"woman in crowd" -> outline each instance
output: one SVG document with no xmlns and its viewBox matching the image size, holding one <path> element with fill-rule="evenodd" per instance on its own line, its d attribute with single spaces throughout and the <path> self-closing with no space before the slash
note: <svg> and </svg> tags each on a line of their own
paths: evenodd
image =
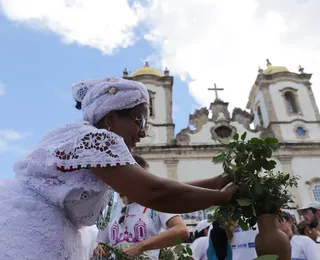
<svg viewBox="0 0 320 260">
<path fill-rule="evenodd" d="M 137 165 L 131 154 L 136 145 L 146 134 L 149 111 L 148 103 L 149 99 L 148 91 L 142 83 L 118 78 L 104 78 L 104 79 L 84 81 L 73 86 L 73 95 L 77 103 L 77 108 L 81 109 L 85 122 L 68 125 L 51 131 L 40 140 L 38 144 L 19 160 L 14 167 L 16 178 L 13 180 L 0 182 L 0 250 L 2 259 L 27 259 L 76 260 L 83 259 L 81 252 L 81 239 L 79 228 L 93 225 L 99 217 L 101 209 L 109 202 L 113 189 L 146 207 L 163 212 L 174 213 L 182 213 L 191 212 L 207 208 L 213 205 L 219 205 L 228 203 L 236 191 L 236 187 L 220 176 L 211 179 L 186 183 L 181 183 L 152 175 Z"/>
<path fill-rule="evenodd" d="M 191 245 L 190 246 L 193 252 L 192 259 L 197 260 L 206 260 L 207 258 L 207 249 L 209 245 L 208 235 L 210 226 L 212 224 L 207 220 L 201 220 L 197 225 L 195 231 L 195 239 Z"/>
<path fill-rule="evenodd" d="M 308 221 L 309 220 L 304 220 L 300 222 L 297 227 L 300 235 L 304 235 L 309 237 L 317 243 L 320 243 L 316 240 L 318 239 L 318 235 L 317 228 L 318 224 L 316 220 Z M 319 249 L 320 251 L 320 248 Z"/>
<path fill-rule="evenodd" d="M 318 246 L 310 237 L 306 236 L 297 235 L 296 228 L 295 223 L 294 225 L 294 220 L 291 214 L 287 212 L 283 212 L 282 217 L 282 219 L 280 223 L 280 229 L 285 233 L 286 233 L 290 241 L 292 250 L 292 256 L 291 254 L 292 259 L 315 260 L 320 260 L 320 252 Z"/>
</svg>

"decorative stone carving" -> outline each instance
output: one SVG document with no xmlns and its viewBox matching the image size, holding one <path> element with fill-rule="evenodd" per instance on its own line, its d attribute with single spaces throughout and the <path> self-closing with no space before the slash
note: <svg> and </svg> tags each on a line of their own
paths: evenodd
<svg viewBox="0 0 320 260">
<path fill-rule="evenodd" d="M 259 138 L 264 139 L 268 137 L 270 138 L 274 138 L 275 136 L 272 130 L 270 129 L 261 129 L 261 134 L 260 132 Z"/>
<path fill-rule="evenodd" d="M 196 129 L 191 133 L 195 133 L 199 131 L 202 127 L 202 126 L 208 122 L 209 118 L 208 119 L 209 112 L 206 107 L 204 107 L 198 110 L 198 108 L 193 114 L 189 116 L 189 125 L 191 125 L 195 127 Z"/>
<path fill-rule="evenodd" d="M 235 121 L 245 126 L 245 128 L 249 130 L 250 129 L 250 125 L 253 121 L 254 119 L 254 115 L 251 114 L 246 111 L 245 111 L 240 108 L 236 108 L 233 110 L 232 117 L 232 121 Z"/>
<path fill-rule="evenodd" d="M 224 115 L 225 121 L 229 122 L 230 120 L 230 114 L 228 110 L 228 103 L 224 102 L 221 100 L 216 100 L 210 105 L 210 109 L 212 112 L 212 119 L 215 123 L 219 117 L 220 121 L 221 121 L 221 117 L 220 113 L 222 113 Z"/>
<path fill-rule="evenodd" d="M 221 140 L 221 139 L 225 140 L 229 140 L 235 135 L 237 131 L 235 127 L 230 125 L 229 124 L 225 122 L 221 122 L 211 128 L 210 130 L 212 137 L 210 137 L 214 140 Z"/>
<path fill-rule="evenodd" d="M 186 128 L 182 130 L 177 134 L 176 139 L 178 145 L 188 145 L 190 141 L 190 138 L 189 133 L 191 133 L 191 131 L 189 127 L 187 128 Z"/>
</svg>

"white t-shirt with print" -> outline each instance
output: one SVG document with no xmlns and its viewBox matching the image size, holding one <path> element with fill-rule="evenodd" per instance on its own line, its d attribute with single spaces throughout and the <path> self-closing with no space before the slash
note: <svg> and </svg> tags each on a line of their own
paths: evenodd
<svg viewBox="0 0 320 260">
<path fill-rule="evenodd" d="M 98 234 L 98 230 L 96 226 L 94 225 L 92 226 L 84 227 L 80 229 L 79 228 L 80 235 L 81 233 L 82 247 L 84 258 L 85 260 L 90 259 L 93 255 L 93 251 L 97 245 L 96 239 L 97 239 Z"/>
<path fill-rule="evenodd" d="M 197 239 L 190 245 L 190 247 L 192 250 L 192 258 L 195 260 L 207 260 L 207 250 L 209 245 L 209 241 L 208 236 L 204 236 Z"/>
<path fill-rule="evenodd" d="M 302 236 L 296 235 L 294 236 L 293 236 L 290 242 L 291 243 L 292 251 L 292 260 L 320 260 L 320 246 L 310 238 L 307 236 Z"/>
<path fill-rule="evenodd" d="M 102 242 L 107 243 L 112 246 L 124 249 L 130 246 L 130 245 L 138 243 L 159 234 L 162 228 L 167 230 L 167 222 L 173 217 L 178 215 L 158 212 L 144 207 L 136 203 L 128 204 L 128 216 L 122 225 L 118 223 L 119 219 L 122 215 L 120 210 L 125 206 L 120 200 L 114 210 L 116 210 L 113 218 L 107 228 L 103 231 L 99 230 L 98 241 L 96 242 Z M 160 250 L 151 250 L 144 252 L 144 255 L 150 259 L 158 259 Z"/>
<path fill-rule="evenodd" d="M 241 229 L 240 227 L 235 228 L 231 242 L 231 246 L 233 255 L 233 260 L 245 260 L 243 259 L 250 260 L 254 259 L 257 257 L 255 249 L 255 238 L 258 233 L 258 229 L 255 225 L 256 229 L 257 230 L 250 229 L 246 231 Z"/>
</svg>

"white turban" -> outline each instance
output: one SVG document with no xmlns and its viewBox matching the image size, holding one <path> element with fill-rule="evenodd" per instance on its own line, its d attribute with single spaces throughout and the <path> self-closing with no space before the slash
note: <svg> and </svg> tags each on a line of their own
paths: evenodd
<svg viewBox="0 0 320 260">
<path fill-rule="evenodd" d="M 101 79 L 83 81 L 73 85 L 73 95 L 74 99 L 80 102 L 83 114 L 83 119 L 90 122 L 92 124 L 96 124 L 106 115 L 110 112 L 116 110 L 120 110 L 132 108 L 140 104 L 145 103 L 149 104 L 149 95 L 145 85 L 137 81 L 127 80 L 120 77 L 109 77 Z"/>
</svg>

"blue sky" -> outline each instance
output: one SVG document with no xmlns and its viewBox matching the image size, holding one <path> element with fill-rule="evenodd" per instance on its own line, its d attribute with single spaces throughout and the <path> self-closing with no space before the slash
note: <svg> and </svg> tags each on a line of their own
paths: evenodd
<svg viewBox="0 0 320 260">
<path fill-rule="evenodd" d="M 112 55 L 104 55 L 100 50 L 75 44 L 67 45 L 63 44 L 57 35 L 49 32 L 43 32 L 31 29 L 23 25 L 18 25 L 7 20 L 4 16 L 0 14 L 0 82 L 5 85 L 6 94 L 0 97 L 0 132 L 5 130 L 7 138 L 2 148 L 0 142 L 0 153 L 1 163 L 0 178 L 13 177 L 12 165 L 22 152 L 31 147 L 46 132 L 58 126 L 76 121 L 81 118 L 81 112 L 75 109 L 71 93 L 71 84 L 80 80 L 101 77 L 111 75 L 121 75 L 124 67 L 132 71 L 143 66 L 143 60 L 153 51 L 143 38 L 133 46 L 118 51 Z M 174 84 L 173 95 L 174 102 L 179 109 L 174 109 L 174 121 L 177 130 L 187 126 L 190 107 L 197 103 L 189 93 L 186 84 L 177 77 Z"/>
<path fill-rule="evenodd" d="M 110 0 L 0 0 L 0 153 L 1 163 L 0 178 L 13 177 L 12 165 L 21 153 L 36 143 L 39 138 L 49 130 L 81 118 L 81 112 L 75 109 L 71 94 L 71 84 L 80 80 L 111 75 L 121 75 L 124 68 L 134 71 L 143 65 L 144 60 L 148 59 L 153 67 L 162 70 L 167 66 L 175 79 L 173 94 L 173 114 L 176 132 L 187 126 L 189 113 L 201 106 L 208 106 L 213 99 L 213 93 L 208 93 L 207 87 L 212 87 L 214 83 L 225 89 L 219 96 L 229 103 L 230 113 L 234 107 L 245 108 L 250 90 L 257 76 L 258 66 L 265 69 L 267 57 L 275 66 L 286 66 L 290 71 L 297 72 L 298 65 L 302 65 L 307 73 L 313 73 L 312 81 L 315 98 L 318 103 L 320 98 L 320 30 L 319 1 L 283 0 L 271 0 L 267 1 L 249 0 Z"/>
</svg>

